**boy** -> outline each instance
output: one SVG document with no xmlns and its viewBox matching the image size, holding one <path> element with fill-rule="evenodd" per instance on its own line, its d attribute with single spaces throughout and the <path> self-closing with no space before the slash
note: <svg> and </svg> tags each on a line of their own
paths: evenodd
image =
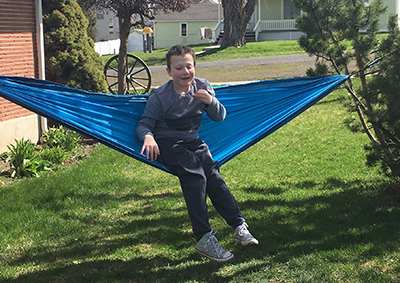
<svg viewBox="0 0 400 283">
<path fill-rule="evenodd" d="M 230 260 L 235 256 L 219 246 L 209 223 L 206 200 L 208 194 L 214 206 L 219 213 L 234 230 L 234 241 L 243 245 L 253 245 L 259 242 L 247 231 L 247 225 L 236 201 L 221 176 L 217 162 L 213 161 L 207 145 L 197 137 L 201 123 L 204 110 L 210 118 L 217 122 L 224 120 L 226 111 L 223 105 L 217 100 L 213 89 L 208 81 L 195 77 L 195 52 L 187 46 L 175 45 L 166 53 L 168 75 L 173 78 L 157 89 L 153 89 L 149 97 L 145 111 L 138 124 L 136 134 L 144 143 L 140 154 L 146 153 L 146 159 L 156 160 L 165 165 L 178 176 L 186 203 L 193 230 L 197 241 L 195 251 L 200 254 L 212 260 L 219 262 L 225 262 Z"/>
</svg>

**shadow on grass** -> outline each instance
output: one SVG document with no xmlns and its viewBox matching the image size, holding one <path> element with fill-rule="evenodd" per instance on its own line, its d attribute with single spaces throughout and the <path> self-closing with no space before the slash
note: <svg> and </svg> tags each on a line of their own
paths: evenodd
<svg viewBox="0 0 400 283">
<path fill-rule="evenodd" d="M 165 213 L 162 217 L 150 220 L 144 217 L 154 214 L 154 209 L 148 207 L 138 212 L 145 219 L 132 221 L 98 222 L 92 225 L 109 225 L 108 229 L 83 241 L 77 239 L 53 250 L 48 247 L 32 250 L 23 250 L 23 254 L 16 260 L 7 262 L 9 266 L 25 266 L 34 263 L 38 265 L 49 265 L 53 262 L 59 262 L 54 268 L 46 271 L 36 271 L 6 282 L 181 282 L 185 281 L 228 282 L 236 277 L 270 269 L 272 264 L 284 263 L 294 258 L 299 258 L 309 254 L 320 253 L 332 262 L 349 260 L 341 257 L 340 251 L 353 249 L 357 259 L 363 260 L 399 249 L 400 227 L 397 222 L 400 217 L 399 198 L 391 193 L 384 183 L 369 188 L 357 180 L 349 182 L 338 179 L 329 179 L 322 186 L 324 193 L 297 200 L 278 199 L 288 188 L 244 188 L 249 194 L 262 192 L 266 195 L 274 195 L 274 198 L 262 200 L 249 200 L 239 203 L 244 214 L 250 214 L 249 224 L 252 232 L 260 241 L 260 246 L 253 247 L 229 246 L 236 256 L 227 266 L 240 265 L 249 260 L 258 260 L 256 264 L 241 268 L 234 274 L 221 274 L 220 270 L 223 265 L 203 260 L 193 252 L 194 244 L 192 234 L 176 228 L 189 221 L 187 215 L 180 208 L 175 216 Z M 123 249 L 140 249 L 140 245 L 155 246 L 156 252 L 144 252 L 138 256 L 128 256 L 126 260 L 112 259 L 114 254 Z M 179 197 L 179 192 L 167 195 L 146 196 L 138 194 L 115 196 L 115 199 L 124 200 L 132 198 L 145 200 Z M 293 184 L 293 190 L 318 189 L 321 185 L 311 181 Z M 175 250 L 190 250 L 173 256 L 169 254 L 157 252 L 157 246 L 169 246 Z M 99 202 L 110 201 L 111 195 L 100 196 Z M 124 237 L 112 239 L 116 235 L 129 235 Z M 252 211 L 259 212 L 254 217 Z"/>
<path fill-rule="evenodd" d="M 356 251 L 360 246 L 362 250 L 358 255 L 360 260 L 398 250 L 400 242 L 400 226 L 397 221 L 400 217 L 400 210 L 398 188 L 393 190 L 384 183 L 373 187 L 364 187 L 361 181 L 348 182 L 338 179 L 328 179 L 322 189 L 329 192 L 316 196 L 299 200 L 248 201 L 240 205 L 244 212 L 248 209 L 264 211 L 270 207 L 280 207 L 275 211 L 269 210 L 262 220 L 252 221 L 251 227 L 255 235 L 262 234 L 259 240 L 269 246 L 257 252 L 257 257 L 262 258 L 263 254 L 271 254 L 273 261 L 284 263 L 292 258 L 317 252 L 330 251 L 354 248 Z M 312 181 L 307 181 L 293 185 L 296 189 L 317 189 L 318 184 Z M 267 189 L 267 193 L 275 195 L 278 191 L 277 187 L 271 190 Z M 248 189 L 249 194 L 254 189 Z M 329 190 L 334 191 L 330 195 Z"/>
<path fill-rule="evenodd" d="M 165 66 L 166 64 L 166 60 L 163 56 L 163 58 L 153 57 L 150 56 L 143 59 L 145 62 L 147 66 Z"/>
<path fill-rule="evenodd" d="M 228 48 L 226 47 L 221 47 L 217 48 L 212 48 L 207 50 L 206 52 L 197 54 L 196 56 L 196 60 L 202 61 L 204 58 L 212 55 L 220 53 L 224 50 Z"/>
</svg>

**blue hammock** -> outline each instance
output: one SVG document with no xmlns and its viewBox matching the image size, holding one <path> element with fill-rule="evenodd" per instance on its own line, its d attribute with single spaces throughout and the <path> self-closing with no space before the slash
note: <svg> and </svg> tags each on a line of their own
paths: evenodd
<svg viewBox="0 0 400 283">
<path fill-rule="evenodd" d="M 243 84 L 215 87 L 216 96 L 226 108 L 228 114 L 223 122 L 218 123 L 211 121 L 205 114 L 199 136 L 207 143 L 214 158 L 221 165 L 273 132 L 317 102 L 342 84 L 349 76 L 328 76 L 322 77 L 285 79 L 261 81 Z M 31 78 L 0 76 L 0 96 L 98 141 L 110 147 L 150 165 L 170 173 L 170 169 L 159 163 L 147 160 L 140 152 L 142 144 L 135 136 L 135 128 L 144 110 L 149 95 L 113 95 L 89 92 L 46 81 Z"/>
</svg>

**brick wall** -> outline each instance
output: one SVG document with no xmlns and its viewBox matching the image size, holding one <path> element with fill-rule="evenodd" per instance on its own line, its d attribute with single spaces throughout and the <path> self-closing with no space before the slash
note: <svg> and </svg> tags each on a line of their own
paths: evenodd
<svg viewBox="0 0 400 283">
<path fill-rule="evenodd" d="M 0 75 L 5 75 L 31 77 L 38 77 L 38 71 L 36 27 L 35 0 L 0 0 Z M 16 118 L 32 115 L 33 113 L 0 97 L 0 122 Z"/>
</svg>

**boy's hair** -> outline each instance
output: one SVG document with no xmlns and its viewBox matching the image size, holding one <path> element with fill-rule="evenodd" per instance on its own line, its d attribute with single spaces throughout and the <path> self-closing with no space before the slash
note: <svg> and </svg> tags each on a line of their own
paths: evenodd
<svg viewBox="0 0 400 283">
<path fill-rule="evenodd" d="M 193 57 L 194 65 L 195 67 L 196 63 L 195 53 L 190 47 L 183 45 L 176 45 L 172 47 L 171 47 L 167 53 L 166 55 L 167 65 L 168 69 L 170 69 L 171 63 L 171 57 L 174 55 L 179 56 L 183 56 L 187 54 L 189 54 Z"/>
</svg>

